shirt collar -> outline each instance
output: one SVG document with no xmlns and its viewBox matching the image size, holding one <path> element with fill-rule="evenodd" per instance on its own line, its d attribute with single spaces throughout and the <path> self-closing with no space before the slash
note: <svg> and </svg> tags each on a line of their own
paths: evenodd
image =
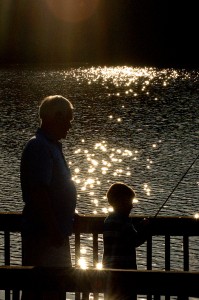
<svg viewBox="0 0 199 300">
<path fill-rule="evenodd" d="M 62 143 L 58 141 L 55 141 L 50 134 L 47 134 L 43 129 L 39 127 L 36 132 L 36 136 L 41 136 L 52 143 L 58 146 L 62 149 Z"/>
</svg>

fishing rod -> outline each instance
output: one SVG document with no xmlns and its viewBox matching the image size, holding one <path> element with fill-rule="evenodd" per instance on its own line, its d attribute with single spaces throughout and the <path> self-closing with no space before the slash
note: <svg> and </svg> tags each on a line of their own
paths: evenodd
<svg viewBox="0 0 199 300">
<path fill-rule="evenodd" d="M 176 186 L 175 186 L 167 198 L 164 202 L 160 207 L 156 213 L 154 217 L 155 219 L 159 213 L 169 199 L 176 189 L 180 183 L 183 179 L 194 164 L 199 157 L 199 153 L 187 170 L 180 179 Z"/>
</svg>

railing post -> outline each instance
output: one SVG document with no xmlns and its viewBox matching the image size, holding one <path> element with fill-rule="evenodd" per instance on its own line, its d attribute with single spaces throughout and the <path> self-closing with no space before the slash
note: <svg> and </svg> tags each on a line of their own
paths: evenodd
<svg viewBox="0 0 199 300">
<path fill-rule="evenodd" d="M 10 232 L 6 230 L 4 233 L 4 251 L 5 265 L 10 265 Z"/>
<path fill-rule="evenodd" d="M 20 291 L 18 290 L 13 290 L 13 295 L 12 300 L 19 300 L 20 298 Z"/>
<path fill-rule="evenodd" d="M 183 238 L 183 247 L 184 263 L 184 271 L 189 271 L 189 237 L 186 235 L 184 235 Z"/>
<path fill-rule="evenodd" d="M 147 270 L 152 270 L 152 236 L 148 238 L 147 241 Z M 151 300 L 152 299 L 152 295 L 147 294 L 149 295 L 147 295 L 147 300 Z"/>
<path fill-rule="evenodd" d="M 79 233 L 75 233 L 75 265 L 77 268 L 78 264 L 78 260 L 80 257 L 80 233 L 78 232 Z"/>
<path fill-rule="evenodd" d="M 170 270 L 170 235 L 166 235 L 165 238 L 165 270 L 168 271 Z"/>
<path fill-rule="evenodd" d="M 7 230 L 5 230 L 4 233 L 4 253 L 5 265 L 9 266 L 10 264 L 10 232 Z M 7 289 L 5 291 L 5 300 L 10 300 L 10 291 L 11 290 Z"/>
<path fill-rule="evenodd" d="M 98 235 L 97 233 L 93 233 L 93 266 L 95 267 L 98 262 Z"/>
<path fill-rule="evenodd" d="M 147 270 L 152 270 L 152 237 L 149 237 L 147 240 Z"/>
<path fill-rule="evenodd" d="M 78 232 L 76 233 L 75 234 L 75 265 L 77 268 L 78 264 L 78 260 L 80 257 L 80 233 Z M 75 293 L 75 300 L 80 300 L 80 293 Z"/>
<path fill-rule="evenodd" d="M 166 235 L 165 238 L 165 269 L 166 271 L 170 271 L 170 235 Z M 170 296 L 169 295 L 165 295 L 165 300 L 169 300 L 170 298 Z"/>
<path fill-rule="evenodd" d="M 98 262 L 98 235 L 97 233 L 93 233 L 93 266 L 96 267 L 96 265 Z M 98 293 L 94 293 L 94 300 L 98 300 Z"/>
</svg>

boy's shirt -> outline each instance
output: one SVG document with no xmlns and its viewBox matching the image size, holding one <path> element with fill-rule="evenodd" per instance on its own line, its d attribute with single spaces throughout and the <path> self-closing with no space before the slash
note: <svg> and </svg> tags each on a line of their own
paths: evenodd
<svg viewBox="0 0 199 300">
<path fill-rule="evenodd" d="M 130 218 L 117 213 L 110 213 L 108 217 L 104 220 L 104 228 L 103 235 L 104 243 L 103 266 L 108 268 L 137 269 L 136 258 L 136 247 L 138 236 L 137 232 L 131 222 Z"/>
</svg>

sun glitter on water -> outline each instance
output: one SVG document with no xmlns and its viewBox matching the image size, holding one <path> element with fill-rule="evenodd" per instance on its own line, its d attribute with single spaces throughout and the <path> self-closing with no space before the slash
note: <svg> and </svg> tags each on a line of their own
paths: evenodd
<svg viewBox="0 0 199 300">
<path fill-rule="evenodd" d="M 89 150 L 85 148 L 85 139 L 82 143 L 82 147 L 75 150 L 75 154 L 80 159 L 84 162 L 79 161 L 81 160 L 70 162 L 70 166 L 73 167 L 73 179 L 77 186 L 78 192 L 78 200 L 81 202 L 82 197 L 87 197 L 90 201 L 92 208 L 92 214 L 107 214 L 112 210 L 109 206 L 105 195 L 107 191 L 101 192 L 105 184 L 108 187 L 112 183 L 118 181 L 126 182 L 124 180 L 130 180 L 133 171 L 129 167 L 129 160 L 139 163 L 140 154 L 137 149 L 131 150 L 124 148 L 110 147 L 107 141 L 98 142 L 93 145 L 93 149 Z M 151 195 L 151 188 L 148 183 L 143 183 L 143 190 L 147 197 Z M 147 169 L 151 168 L 153 164 L 152 160 L 148 158 L 146 161 L 146 167 Z M 139 203 L 139 197 L 136 197 L 133 201 L 134 204 Z M 79 165 L 75 167 L 75 162 Z"/>
<path fill-rule="evenodd" d="M 109 144 L 105 139 L 94 143 L 93 148 L 91 148 L 91 143 L 84 137 L 78 147 L 75 151 L 74 155 L 78 163 L 74 161 L 71 164 L 73 177 L 78 189 L 78 199 L 81 206 L 86 197 L 87 209 L 92 210 L 92 214 L 108 213 L 107 201 L 104 197 L 106 190 L 111 183 L 119 181 L 129 184 L 134 171 L 133 168 L 139 165 L 142 153 L 142 149 L 134 149 L 131 144 L 125 143 L 124 147 Z M 62 74 L 65 80 L 67 76 L 74 77 L 77 83 L 81 83 L 89 86 L 99 84 L 105 89 L 107 98 L 118 99 L 117 103 L 124 97 L 130 97 L 137 100 L 140 96 L 145 97 L 150 95 L 150 87 L 154 84 L 154 80 L 158 79 L 162 87 L 167 86 L 181 74 L 174 70 L 167 71 L 163 70 L 157 72 L 156 68 L 136 68 L 124 66 L 110 67 L 85 67 L 68 72 L 64 70 Z M 107 121 L 110 126 L 113 126 L 113 131 L 116 127 L 116 134 L 118 134 L 117 130 L 117 126 L 124 126 L 126 121 L 126 105 L 121 102 L 120 110 L 116 113 L 114 109 L 107 112 Z M 151 197 L 152 193 L 152 188 L 149 183 L 144 183 L 139 186 L 143 188 L 141 192 L 146 197 Z M 153 141 L 149 147 L 149 152 L 158 150 L 161 141 Z M 147 158 L 145 167 L 148 172 L 152 171 L 154 164 L 151 158 Z M 156 101 L 162 100 L 156 95 L 152 99 Z M 133 203 L 139 203 L 139 196 Z M 129 161 L 133 167 L 129 168 Z M 85 208 L 82 205 L 81 210 Z M 85 147 L 89 144 L 89 148 Z"/>
</svg>

